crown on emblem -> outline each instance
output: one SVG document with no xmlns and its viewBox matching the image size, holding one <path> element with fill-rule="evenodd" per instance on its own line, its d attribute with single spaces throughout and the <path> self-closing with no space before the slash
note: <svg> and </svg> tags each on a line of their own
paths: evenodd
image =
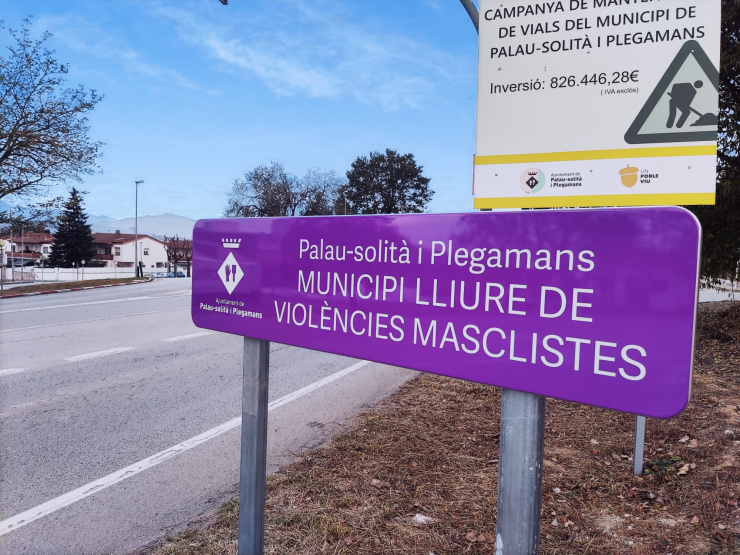
<svg viewBox="0 0 740 555">
<path fill-rule="evenodd" d="M 240 246 L 241 239 L 228 239 L 222 238 L 222 244 L 224 248 L 231 249 L 238 249 Z"/>
</svg>

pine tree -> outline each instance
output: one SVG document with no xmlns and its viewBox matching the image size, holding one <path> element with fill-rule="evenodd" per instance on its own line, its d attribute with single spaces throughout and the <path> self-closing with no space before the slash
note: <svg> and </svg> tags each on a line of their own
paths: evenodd
<svg viewBox="0 0 740 555">
<path fill-rule="evenodd" d="M 435 192 L 429 186 L 430 179 L 422 175 L 423 166 L 418 166 L 412 153 L 402 155 L 391 149 L 386 149 L 385 153 L 371 152 L 369 157 L 358 157 L 352 164 L 352 169 L 346 173 L 348 182 L 342 189 L 338 201 L 337 213 L 343 213 L 346 208 L 346 214 L 380 214 L 423 213 Z"/>
<path fill-rule="evenodd" d="M 722 21 L 719 98 L 720 99 L 718 161 L 716 206 L 689 207 L 701 221 L 704 234 L 702 253 L 702 278 L 710 282 L 716 282 L 721 279 L 740 280 L 740 4 L 739 0 L 722 0 Z"/>
<path fill-rule="evenodd" d="M 94 255 L 93 240 L 90 226 L 87 222 L 87 217 L 83 208 L 83 193 L 75 188 L 71 188 L 69 199 L 65 202 L 63 211 L 59 219 L 59 223 L 56 231 L 53 246 L 49 258 L 49 265 L 55 267 L 72 267 L 75 263 L 78 267 L 82 261 L 89 262 Z"/>
</svg>

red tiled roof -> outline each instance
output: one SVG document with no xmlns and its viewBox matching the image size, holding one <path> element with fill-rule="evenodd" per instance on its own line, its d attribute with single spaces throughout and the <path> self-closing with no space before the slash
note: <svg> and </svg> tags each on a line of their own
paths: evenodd
<svg viewBox="0 0 740 555">
<path fill-rule="evenodd" d="M 53 243 L 53 235 L 48 233 L 27 232 L 22 235 L 24 236 L 16 235 L 13 236 L 13 243 L 18 244 L 24 243 L 29 245 L 36 244 L 40 244 Z M 2 238 L 7 241 L 10 241 L 10 235 Z"/>
<path fill-rule="evenodd" d="M 121 244 L 133 242 L 135 238 L 135 234 L 107 233 L 93 233 L 93 243 L 98 244 Z M 30 245 L 37 244 L 51 244 L 54 240 L 54 235 L 47 233 L 42 233 L 31 232 L 23 234 L 22 241 L 20 236 L 13 236 L 13 243 L 18 245 L 22 243 Z M 145 234 L 139 234 L 138 239 L 148 238 L 161 244 L 165 243 Z M 10 235 L 2 238 L 10 242 Z"/>
<path fill-rule="evenodd" d="M 135 234 L 109 233 L 93 233 L 93 242 L 96 244 L 121 244 L 133 242 L 135 238 Z M 145 234 L 139 234 L 138 239 L 147 238 L 162 243 L 162 242 Z"/>
</svg>

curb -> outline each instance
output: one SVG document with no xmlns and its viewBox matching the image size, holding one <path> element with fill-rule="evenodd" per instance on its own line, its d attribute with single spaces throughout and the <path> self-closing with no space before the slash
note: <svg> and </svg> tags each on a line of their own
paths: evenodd
<svg viewBox="0 0 740 555">
<path fill-rule="evenodd" d="M 34 296 L 65 292 L 86 290 L 130 285 L 150 282 L 155 280 L 152 278 L 148 279 L 136 280 L 131 282 L 125 283 L 110 284 L 64 289 L 44 291 L 39 292 L 23 293 L 0 296 L 0 300 L 12 298 Z"/>
</svg>

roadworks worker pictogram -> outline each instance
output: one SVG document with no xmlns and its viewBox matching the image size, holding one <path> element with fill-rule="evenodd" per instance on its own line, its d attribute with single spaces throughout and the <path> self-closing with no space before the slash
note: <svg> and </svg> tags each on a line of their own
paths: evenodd
<svg viewBox="0 0 740 555">
<path fill-rule="evenodd" d="M 698 42 L 691 40 L 684 44 L 633 123 L 625 135 L 625 142 L 632 144 L 717 141 L 719 73 Z"/>
</svg>

